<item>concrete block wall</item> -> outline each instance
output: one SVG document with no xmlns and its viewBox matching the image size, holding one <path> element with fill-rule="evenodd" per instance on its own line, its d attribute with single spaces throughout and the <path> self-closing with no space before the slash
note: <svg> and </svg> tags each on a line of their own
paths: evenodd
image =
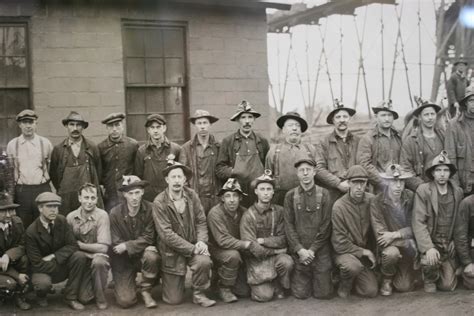
<svg viewBox="0 0 474 316">
<path fill-rule="evenodd" d="M 116 111 L 125 111 L 125 97 L 122 40 L 122 19 L 184 22 L 187 26 L 187 66 L 189 114 L 193 114 L 197 108 L 206 109 L 222 119 L 213 128 L 219 139 L 237 129 L 237 125 L 227 120 L 234 112 L 237 104 L 243 99 L 250 101 L 263 116 L 257 120 L 256 129 L 268 135 L 269 120 L 267 59 L 266 48 L 266 17 L 264 9 L 227 8 L 204 6 L 154 4 L 146 6 L 142 4 L 105 6 L 97 5 L 70 5 L 46 4 L 37 0 L 9 0 L 1 4 L 0 17 L 28 16 L 30 20 L 30 39 L 32 71 L 33 106 L 40 116 L 39 133 L 50 138 L 55 144 L 67 135 L 60 122 L 71 110 L 77 110 L 91 122 L 85 134 L 97 142 L 106 137 L 105 129 L 99 122 L 106 114 Z"/>
</svg>

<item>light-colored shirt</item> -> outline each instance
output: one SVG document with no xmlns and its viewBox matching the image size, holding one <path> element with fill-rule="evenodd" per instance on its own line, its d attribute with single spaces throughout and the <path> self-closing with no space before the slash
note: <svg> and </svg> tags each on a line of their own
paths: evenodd
<svg viewBox="0 0 474 316">
<path fill-rule="evenodd" d="M 82 137 L 80 137 L 79 141 L 75 142 L 70 139 L 69 139 L 68 143 L 71 148 L 72 151 L 74 156 L 77 158 L 79 155 L 82 143 Z"/>
<path fill-rule="evenodd" d="M 22 135 L 11 140 L 7 146 L 7 154 L 13 159 L 15 167 L 15 180 L 17 184 L 30 185 L 36 185 L 44 183 L 49 180 L 48 170 L 53 147 L 50 141 L 46 138 L 35 134 L 32 139 L 27 139 Z"/>
<path fill-rule="evenodd" d="M 80 207 L 67 215 L 66 219 L 71 228 L 76 239 L 84 243 L 98 243 L 106 245 L 111 245 L 110 221 L 107 212 L 97 207 L 92 212 L 86 212 Z"/>
</svg>

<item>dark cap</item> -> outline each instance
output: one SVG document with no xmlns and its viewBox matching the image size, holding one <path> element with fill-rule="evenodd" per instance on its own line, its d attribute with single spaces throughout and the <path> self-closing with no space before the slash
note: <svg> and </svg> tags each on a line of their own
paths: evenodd
<svg viewBox="0 0 474 316">
<path fill-rule="evenodd" d="M 89 124 L 79 113 L 75 111 L 71 111 L 67 117 L 62 120 L 62 123 L 65 127 L 69 122 L 78 122 L 83 124 L 84 129 L 86 129 L 89 125 Z"/>
<path fill-rule="evenodd" d="M 50 192 L 45 192 L 40 194 L 36 197 L 35 201 L 37 205 L 42 204 L 46 204 L 46 203 L 50 204 L 61 205 L 62 199 L 61 201 L 61 197 L 54 193 Z"/>
<path fill-rule="evenodd" d="M 355 115 L 356 114 L 356 110 L 351 108 L 345 107 L 343 103 L 337 99 L 335 99 L 334 105 L 334 109 L 329 113 L 326 119 L 327 123 L 329 124 L 333 124 L 333 119 L 336 114 L 340 111 L 346 111 L 349 115 L 351 117 Z"/>
<path fill-rule="evenodd" d="M 368 173 L 365 168 L 364 168 L 360 165 L 354 165 L 350 167 L 347 172 L 346 177 L 348 180 L 355 179 L 368 179 L 369 176 Z"/>
<path fill-rule="evenodd" d="M 145 127 L 149 127 L 151 124 L 155 122 L 164 125 L 166 125 L 167 121 L 166 120 L 162 115 L 158 114 L 151 114 L 147 117 Z"/>
<path fill-rule="evenodd" d="M 125 114 L 120 112 L 118 113 L 111 113 L 104 118 L 101 122 L 103 124 L 110 124 L 116 122 L 121 121 L 125 118 Z"/>
<path fill-rule="evenodd" d="M 216 117 L 211 115 L 208 111 L 204 110 L 197 109 L 192 117 L 189 118 L 189 121 L 193 124 L 195 124 L 195 121 L 200 118 L 207 118 L 211 124 L 212 124 L 218 121 L 219 119 Z"/>
<path fill-rule="evenodd" d="M 38 115 L 32 110 L 28 109 L 26 109 L 22 111 L 16 116 L 16 121 L 19 122 L 23 120 L 33 120 L 38 119 Z"/>
<path fill-rule="evenodd" d="M 313 159 L 309 158 L 302 158 L 304 159 L 299 159 L 299 160 L 295 162 L 294 167 L 297 168 L 301 165 L 301 164 L 306 163 L 314 167 L 316 167 L 316 163 Z"/>
</svg>

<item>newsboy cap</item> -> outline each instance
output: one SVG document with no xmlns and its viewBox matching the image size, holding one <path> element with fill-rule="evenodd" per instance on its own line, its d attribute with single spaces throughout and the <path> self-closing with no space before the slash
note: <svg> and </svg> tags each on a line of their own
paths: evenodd
<svg viewBox="0 0 474 316">
<path fill-rule="evenodd" d="M 38 119 L 38 115 L 32 110 L 28 109 L 26 109 L 22 111 L 16 116 L 16 121 L 19 122 L 23 120 L 31 120 Z"/>
<path fill-rule="evenodd" d="M 61 205 L 62 199 L 61 201 L 61 197 L 54 193 L 50 192 L 45 192 L 40 194 L 36 197 L 35 201 L 37 205 L 42 204 L 48 203 L 49 204 Z"/>
<path fill-rule="evenodd" d="M 316 167 L 316 163 L 313 159 L 309 158 L 303 158 L 301 159 L 300 159 L 294 163 L 294 167 L 297 168 L 301 165 L 301 164 L 306 163 L 314 167 Z"/>
<path fill-rule="evenodd" d="M 347 172 L 346 177 L 348 180 L 357 179 L 368 179 L 369 176 L 368 173 L 365 168 L 360 165 L 354 165 L 350 167 Z"/>
<path fill-rule="evenodd" d="M 158 114 L 149 114 L 146 120 L 145 127 L 149 127 L 151 124 L 155 122 L 164 125 L 166 125 L 167 121 L 166 120 L 162 115 Z"/>
<path fill-rule="evenodd" d="M 111 113 L 104 118 L 101 122 L 103 124 L 110 124 L 118 121 L 122 121 L 125 117 L 125 114 L 120 112 L 118 113 Z"/>
</svg>

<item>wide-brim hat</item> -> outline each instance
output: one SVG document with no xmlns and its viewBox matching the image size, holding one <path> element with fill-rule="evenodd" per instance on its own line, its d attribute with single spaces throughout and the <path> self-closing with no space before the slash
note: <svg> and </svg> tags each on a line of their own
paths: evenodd
<svg viewBox="0 0 474 316">
<path fill-rule="evenodd" d="M 15 209 L 19 207 L 21 205 L 14 203 L 13 202 L 13 197 L 5 191 L 4 191 L 0 193 L 0 211 L 3 210 Z"/>
<path fill-rule="evenodd" d="M 287 121 L 285 120 L 291 119 L 295 120 L 300 123 L 301 127 L 301 132 L 305 132 L 307 130 L 308 126 L 308 125 L 305 119 L 302 118 L 299 113 L 295 112 L 289 112 L 287 113 L 279 118 L 278 118 L 276 123 L 277 125 L 280 129 L 283 128 L 284 124 Z"/>
<path fill-rule="evenodd" d="M 474 96 L 474 88 L 470 86 L 468 86 L 465 91 L 465 95 L 464 96 L 459 102 L 460 105 L 465 105 L 465 103 L 469 97 Z"/>
<path fill-rule="evenodd" d="M 457 171 L 457 169 L 455 165 L 451 163 L 451 162 L 446 151 L 443 150 L 439 155 L 434 158 L 430 166 L 430 167 L 425 170 L 425 176 L 432 180 L 434 179 L 432 173 L 433 170 L 438 166 L 443 165 L 447 166 L 450 170 L 450 179 Z"/>
<path fill-rule="evenodd" d="M 251 187 L 253 191 L 259 184 L 264 183 L 268 183 L 272 184 L 273 187 L 275 187 L 275 180 L 272 176 L 272 174 L 271 170 L 267 169 L 265 169 L 264 174 L 256 178 L 251 182 Z"/>
<path fill-rule="evenodd" d="M 65 126 L 70 122 L 79 122 L 83 124 L 85 130 L 89 125 L 89 124 L 79 113 L 75 111 L 71 111 L 67 117 L 62 120 L 62 124 Z"/>
<path fill-rule="evenodd" d="M 412 176 L 414 175 L 402 169 L 400 165 L 396 164 L 389 164 L 385 170 L 385 172 L 379 173 L 379 176 L 384 179 L 398 179 L 402 180 L 406 179 L 414 177 Z"/>
<path fill-rule="evenodd" d="M 347 111 L 350 117 L 351 117 L 356 114 L 356 110 L 351 108 L 345 107 L 344 104 L 336 99 L 334 104 L 334 108 L 328 115 L 326 119 L 326 122 L 329 124 L 333 124 L 333 119 L 337 112 L 342 111 L 342 110 Z"/>
<path fill-rule="evenodd" d="M 247 196 L 247 194 L 243 192 L 239 183 L 236 178 L 229 178 L 219 191 L 217 195 L 220 196 L 229 191 L 232 192 L 239 192 L 241 195 L 246 196 Z"/>
<path fill-rule="evenodd" d="M 456 66 L 460 64 L 465 64 L 463 65 L 468 66 L 468 64 L 465 60 L 461 59 L 460 60 L 456 60 L 453 64 L 453 66 Z"/>
<path fill-rule="evenodd" d="M 245 113 L 249 113 L 253 115 L 256 119 L 257 118 L 261 116 L 261 114 L 254 110 L 249 102 L 245 100 L 241 101 L 237 106 L 237 110 L 235 114 L 229 119 L 232 121 L 237 121 L 241 114 Z"/>
<path fill-rule="evenodd" d="M 220 119 L 212 115 L 207 111 L 198 109 L 199 110 L 196 110 L 193 116 L 189 118 L 189 121 L 193 124 L 195 124 L 195 121 L 200 118 L 207 118 L 210 122 L 212 124 L 218 121 Z"/>
<path fill-rule="evenodd" d="M 169 154 L 167 158 L 167 167 L 162 170 L 163 176 L 167 177 L 170 171 L 174 169 L 178 169 L 178 168 L 182 169 L 184 174 L 187 179 L 188 180 L 192 178 L 192 171 L 190 168 L 183 164 L 174 160 L 175 156 L 173 154 Z"/>
<path fill-rule="evenodd" d="M 373 112 L 376 114 L 382 111 L 386 111 L 392 113 L 394 117 L 395 120 L 399 118 L 399 114 L 394 110 L 393 111 L 392 101 L 390 100 L 386 101 L 383 101 L 379 103 L 376 107 L 372 107 Z"/>
<path fill-rule="evenodd" d="M 122 186 L 117 189 L 122 192 L 126 192 L 136 188 L 142 188 L 142 189 L 149 185 L 149 182 L 145 180 L 141 180 L 138 176 L 130 175 L 125 175 L 121 177 L 123 178 L 123 180 L 121 185 Z"/>
<path fill-rule="evenodd" d="M 439 105 L 433 102 L 429 101 L 422 101 L 422 102 L 412 113 L 413 116 L 419 116 L 420 114 L 425 108 L 432 107 L 435 111 L 437 113 L 442 109 Z"/>
</svg>

